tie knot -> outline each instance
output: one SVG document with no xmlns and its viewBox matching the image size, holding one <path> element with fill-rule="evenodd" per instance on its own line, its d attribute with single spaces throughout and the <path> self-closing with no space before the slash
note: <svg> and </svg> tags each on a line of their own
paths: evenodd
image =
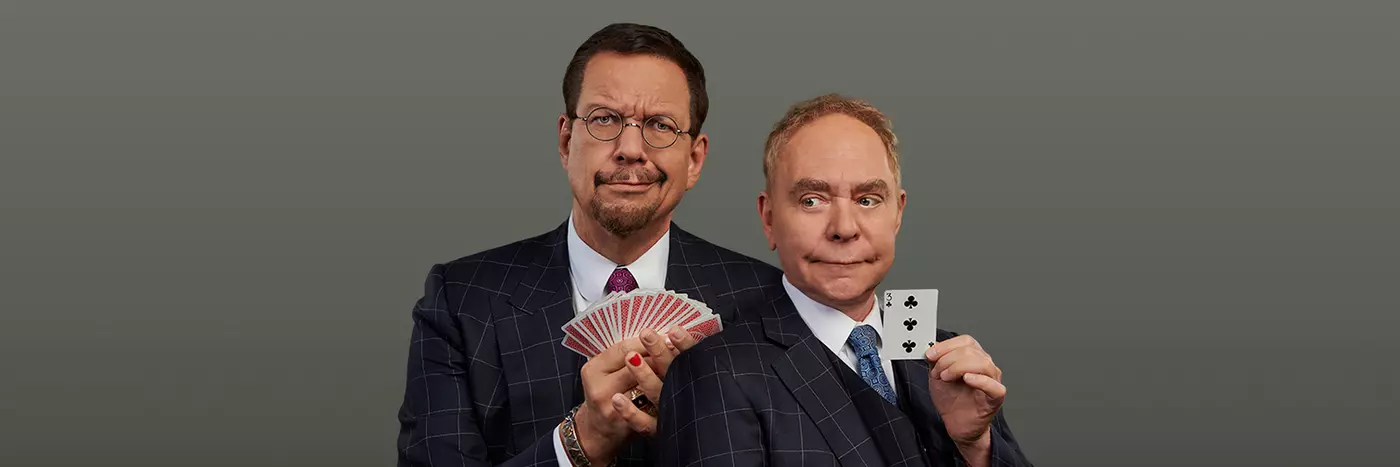
<svg viewBox="0 0 1400 467">
<path fill-rule="evenodd" d="M 862 325 L 853 329 L 848 338 L 848 343 L 857 354 L 858 358 L 864 358 L 878 355 L 877 334 L 873 326 L 869 325 Z"/>
<path fill-rule="evenodd" d="M 625 268 L 619 267 L 614 270 L 610 276 L 605 287 L 604 293 L 609 294 L 615 292 L 629 292 L 638 288 L 638 284 L 634 276 Z"/>
</svg>

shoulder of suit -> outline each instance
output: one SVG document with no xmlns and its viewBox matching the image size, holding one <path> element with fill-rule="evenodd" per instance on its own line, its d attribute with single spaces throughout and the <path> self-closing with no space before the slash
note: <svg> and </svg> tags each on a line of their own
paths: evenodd
<svg viewBox="0 0 1400 467">
<path fill-rule="evenodd" d="M 556 246 L 550 243 L 553 232 L 547 232 L 540 235 L 498 246 L 439 264 L 446 279 L 454 281 L 470 281 L 472 276 L 481 277 L 481 273 L 488 272 L 500 273 L 512 268 L 527 268 L 539 248 L 549 248 Z"/>
<path fill-rule="evenodd" d="M 782 273 L 780 269 L 764 261 L 708 241 L 689 232 L 676 227 L 671 231 L 676 240 L 686 251 L 687 255 L 703 255 L 707 257 L 687 257 L 688 260 L 711 264 L 726 264 L 745 263 L 750 265 L 763 281 L 780 282 Z"/>
<path fill-rule="evenodd" d="M 736 364 L 758 363 L 749 358 L 754 355 L 752 347 L 763 348 L 772 347 L 776 349 L 776 345 L 767 340 L 760 322 L 756 321 L 742 321 L 735 323 L 726 323 L 723 331 L 702 340 L 693 347 L 685 351 L 682 355 L 689 354 L 691 359 L 699 358 L 723 363 L 725 367 L 734 368 Z"/>
<path fill-rule="evenodd" d="M 476 315 L 482 319 L 491 312 L 491 307 L 481 305 L 501 298 L 514 290 L 515 285 L 528 270 L 532 262 L 536 260 L 542 250 L 556 246 L 550 243 L 557 237 L 552 231 L 543 234 L 495 247 L 432 266 L 425 284 L 424 296 L 433 296 L 442 301 L 443 305 L 456 312 Z"/>
</svg>

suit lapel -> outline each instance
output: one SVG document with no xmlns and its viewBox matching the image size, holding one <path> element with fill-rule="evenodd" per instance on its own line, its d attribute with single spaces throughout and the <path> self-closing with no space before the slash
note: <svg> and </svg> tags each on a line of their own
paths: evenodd
<svg viewBox="0 0 1400 467">
<path fill-rule="evenodd" d="M 567 409 L 582 401 L 581 382 L 577 375 L 584 362 L 582 357 L 562 346 L 563 332 L 561 327 L 575 316 L 567 250 L 567 223 L 544 236 L 541 241 L 521 251 L 522 257 L 528 257 L 527 268 L 507 300 L 516 311 L 508 316 L 498 316 L 497 334 L 511 406 L 517 409 L 510 411 L 515 440 L 524 444 L 516 447 L 521 449 L 543 434 L 536 432 L 547 427 L 535 421 L 551 419 L 554 415 L 562 417 Z M 564 409 L 557 414 L 539 413 L 541 398 L 558 398 L 561 384 L 570 386 L 564 393 L 566 399 L 557 404 Z M 509 326 L 506 320 L 515 320 Z"/>
<path fill-rule="evenodd" d="M 797 313 L 792 303 L 785 293 L 771 303 L 771 310 L 765 310 L 764 327 L 768 338 L 788 348 L 783 357 L 772 364 L 775 373 L 797 400 L 807 414 L 816 424 L 830 448 L 843 466 L 883 465 L 879 449 L 870 442 L 871 434 L 858 411 L 853 407 L 851 394 L 837 372 L 835 356 L 815 337 Z"/>
<path fill-rule="evenodd" d="M 707 302 L 703 290 L 699 287 L 694 269 L 687 256 L 690 252 L 686 250 L 692 246 L 695 239 L 673 223 L 669 228 L 668 262 L 665 283 L 666 289 L 685 294 L 697 300 Z"/>
</svg>

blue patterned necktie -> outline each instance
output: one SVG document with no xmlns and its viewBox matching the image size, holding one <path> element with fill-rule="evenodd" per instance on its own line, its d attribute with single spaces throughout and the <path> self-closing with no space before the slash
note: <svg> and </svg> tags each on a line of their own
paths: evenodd
<svg viewBox="0 0 1400 467">
<path fill-rule="evenodd" d="M 897 404 L 894 391 L 884 372 L 878 350 L 876 330 L 870 325 L 861 325 L 852 330 L 847 342 L 857 355 L 859 373 L 862 378 L 883 397 L 892 404 Z"/>
</svg>

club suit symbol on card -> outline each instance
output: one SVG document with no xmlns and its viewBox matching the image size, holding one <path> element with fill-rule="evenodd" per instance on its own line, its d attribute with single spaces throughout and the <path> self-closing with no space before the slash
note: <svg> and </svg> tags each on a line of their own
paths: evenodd
<svg viewBox="0 0 1400 467">
<path fill-rule="evenodd" d="M 882 312 L 883 329 L 881 354 L 896 360 L 919 359 L 923 357 L 936 340 L 937 326 L 938 289 L 918 289 L 892 290 L 881 291 L 879 304 L 883 305 Z"/>
</svg>

